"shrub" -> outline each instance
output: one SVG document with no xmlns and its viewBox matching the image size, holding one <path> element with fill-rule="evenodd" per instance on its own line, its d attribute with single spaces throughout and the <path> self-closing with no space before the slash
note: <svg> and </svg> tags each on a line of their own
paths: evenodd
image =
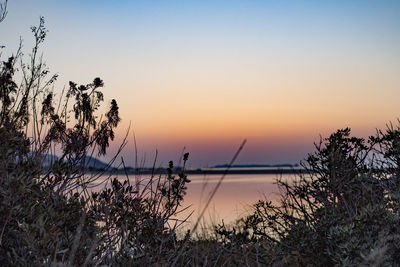
<svg viewBox="0 0 400 267">
<path fill-rule="evenodd" d="M 83 265 L 142 263 L 151 263 L 167 261 L 173 251 L 177 241 L 175 231 L 181 222 L 172 220 L 182 202 L 188 180 L 183 168 L 177 176 L 173 175 L 173 163 L 171 162 L 166 175 L 157 178 L 153 176 L 144 184 L 132 186 L 128 177 L 122 181 L 111 174 L 102 183 L 109 185 L 94 191 L 90 189 L 96 181 L 108 173 L 87 173 L 86 158 L 95 152 L 99 155 L 105 155 L 109 144 L 114 138 L 114 130 L 120 122 L 119 109 L 116 101 L 112 100 L 108 111 L 102 116 L 96 115 L 103 99 L 103 94 L 100 90 L 104 83 L 100 78 L 96 78 L 89 84 L 81 85 L 71 82 L 65 95 L 61 95 L 59 102 L 55 101 L 56 94 L 51 89 L 57 78 L 56 74 L 50 77 L 49 71 L 39 56 L 39 49 L 47 34 L 42 17 L 38 27 L 32 27 L 35 43 L 28 64 L 22 63 L 18 72 L 16 65 L 19 60 L 23 61 L 23 55 L 20 48 L 15 55 L 1 63 L 0 80 L 0 227 L 0 262 L 12 265 L 50 265 L 54 264 Z M 184 164 L 188 158 L 188 154 L 184 155 Z M 54 151 L 58 151 L 58 156 L 54 156 Z M 18 83 L 18 74 L 22 77 Z"/>
<path fill-rule="evenodd" d="M 261 200 L 253 206 L 254 210 L 251 214 L 239 220 L 238 224 L 229 230 L 220 225 L 216 230 L 223 240 L 242 240 L 239 242 L 252 244 L 267 242 L 271 245 L 272 250 L 267 263 L 274 265 L 371 265 L 399 265 L 400 240 L 399 215 L 399 191 L 398 182 L 400 149 L 398 141 L 400 137 L 400 129 L 389 125 L 387 131 L 377 131 L 377 135 L 369 137 L 367 142 L 363 138 L 350 137 L 350 129 L 339 130 L 316 145 L 316 152 L 309 155 L 303 165 L 308 172 L 291 181 L 277 180 L 281 193 L 281 199 L 278 204 Z"/>
</svg>

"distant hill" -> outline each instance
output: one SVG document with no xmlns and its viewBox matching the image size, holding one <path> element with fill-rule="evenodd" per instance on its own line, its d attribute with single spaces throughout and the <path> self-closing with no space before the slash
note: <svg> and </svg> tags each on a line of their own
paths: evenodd
<svg viewBox="0 0 400 267">
<path fill-rule="evenodd" d="M 85 160 L 85 164 L 86 168 L 105 169 L 109 166 L 105 163 L 98 159 L 94 157 L 88 156 L 86 156 Z M 50 166 L 53 163 L 60 158 L 57 157 L 57 156 L 46 154 L 43 163 L 43 165 L 46 167 Z"/>
<path fill-rule="evenodd" d="M 86 156 L 85 163 L 85 165 L 87 168 L 92 167 L 90 168 L 102 169 L 106 169 L 108 166 L 109 165 L 101 161 L 96 158 L 90 156 Z"/>
</svg>

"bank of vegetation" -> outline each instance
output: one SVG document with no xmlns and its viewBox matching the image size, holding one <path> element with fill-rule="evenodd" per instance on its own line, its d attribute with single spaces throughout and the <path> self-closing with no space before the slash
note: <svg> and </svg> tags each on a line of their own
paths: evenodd
<svg viewBox="0 0 400 267">
<path fill-rule="evenodd" d="M 108 110 L 101 116 L 98 111 L 103 101 L 103 82 L 99 77 L 84 86 L 70 81 L 67 91 L 57 95 L 51 90 L 58 76 L 52 76 L 40 56 L 40 47 L 47 33 L 43 19 L 32 30 L 36 43 L 27 57 L 19 48 L 14 55 L 1 61 L 0 84 L 0 261 L 2 266 L 157 266 L 311 266 L 354 265 L 395 266 L 400 264 L 400 127 L 391 125 L 367 139 L 353 137 L 349 129 L 339 130 L 321 141 L 303 163 L 306 173 L 298 174 L 294 181 L 277 180 L 281 195 L 280 202 L 274 203 L 265 198 L 254 204 L 248 215 L 229 225 L 218 223 L 205 232 L 181 231 L 184 222 L 175 219 L 186 193 L 186 186 L 190 181 L 183 166 L 177 174 L 171 161 L 165 175 L 150 175 L 147 184 L 131 178 L 117 179 L 111 174 L 105 178 L 99 174 L 86 172 L 84 157 L 91 155 L 104 155 L 114 136 L 114 131 L 120 121 L 118 103 L 113 99 L 108 105 Z M 59 155 L 43 170 L 44 160 L 56 151 Z M 103 184 L 102 189 L 95 192 L 90 188 L 94 182 Z M 183 162 L 190 160 L 185 153 Z"/>
</svg>

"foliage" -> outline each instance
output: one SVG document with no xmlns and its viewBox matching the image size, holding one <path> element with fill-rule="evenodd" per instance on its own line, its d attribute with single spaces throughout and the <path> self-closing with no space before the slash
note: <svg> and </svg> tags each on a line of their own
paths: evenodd
<svg viewBox="0 0 400 267">
<path fill-rule="evenodd" d="M 309 155 L 303 165 L 308 172 L 299 176 L 293 181 L 278 180 L 277 183 L 281 190 L 281 199 L 279 204 L 261 200 L 254 206 L 254 211 L 229 230 L 222 225 L 215 230 L 225 242 L 238 239 L 242 243 L 255 245 L 269 240 L 272 250 L 268 263 L 272 265 L 344 265 L 348 266 L 371 265 L 385 265 L 396 266 L 400 264 L 400 256 L 399 199 L 398 175 L 400 167 L 397 160 L 400 155 L 398 144 L 400 129 L 390 125 L 386 131 L 378 131 L 376 136 L 369 137 L 368 141 L 350 136 L 350 129 L 339 130 L 316 145 L 316 152 Z"/>
<path fill-rule="evenodd" d="M 175 229 L 181 222 L 172 220 L 182 202 L 188 180 L 183 169 L 177 176 L 173 175 L 173 162 L 165 176 L 152 177 L 143 184 L 130 185 L 129 176 L 122 180 L 111 174 L 104 180 L 98 180 L 107 173 L 87 173 L 86 157 L 96 151 L 100 155 L 106 154 L 108 146 L 115 136 L 114 130 L 120 122 L 119 109 L 116 101 L 112 100 L 108 111 L 102 117 L 97 114 L 104 97 L 100 90 L 104 84 L 100 78 L 96 78 L 89 84 L 81 85 L 71 82 L 65 95 L 61 95 L 57 103 L 53 87 L 58 75 L 51 75 L 38 53 L 46 36 L 47 32 L 42 17 L 38 26 L 31 28 L 35 39 L 35 44 L 29 56 L 29 63 L 24 63 L 21 46 L 14 55 L 1 63 L 0 82 L 0 233 L 0 262 L 12 265 L 52 265 L 56 264 L 77 265 L 121 264 L 129 262 L 145 263 L 158 262 L 168 258 L 176 245 Z M 103 187 L 92 188 L 95 183 L 107 184 Z M 185 153 L 184 163 L 189 159 Z M 22 62 L 18 69 L 17 62 Z M 53 151 L 58 151 L 57 157 Z M 117 154 L 110 163 L 114 162 Z"/>
</svg>

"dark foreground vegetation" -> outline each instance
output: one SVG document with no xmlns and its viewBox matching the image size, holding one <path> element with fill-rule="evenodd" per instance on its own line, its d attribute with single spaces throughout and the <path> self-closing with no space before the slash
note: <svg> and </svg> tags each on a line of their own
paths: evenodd
<svg viewBox="0 0 400 267">
<path fill-rule="evenodd" d="M 391 125 L 384 131 L 377 131 L 376 135 L 367 139 L 352 137 L 349 129 L 339 130 L 316 145 L 316 151 L 308 156 L 303 164 L 308 173 L 299 174 L 294 181 L 277 181 L 281 191 L 281 202 L 275 203 L 261 199 L 248 214 L 232 225 L 219 224 L 203 233 L 187 232 L 177 238 L 183 223 L 174 219 L 183 200 L 188 180 L 184 169 L 174 175 L 172 161 L 165 176 L 154 176 L 147 182 L 114 179 L 112 175 L 100 181 L 101 174 L 85 173 L 85 156 L 95 154 L 105 154 L 120 120 L 116 101 L 112 100 L 108 109 L 103 116 L 96 115 L 104 96 L 99 90 L 104 82 L 98 78 L 86 85 L 78 85 L 72 82 L 64 94 L 56 96 L 51 89 L 57 76 L 49 76 L 49 72 L 39 56 L 39 48 L 47 33 L 41 19 L 40 26 L 31 28 L 37 43 L 26 60 L 20 49 L 11 57 L 1 62 L 0 83 L 0 260 L 1 266 L 41 266 L 45 265 L 70 266 L 142 266 L 146 265 L 167 266 L 235 266 L 240 265 L 305 266 L 360 265 L 391 266 L 400 265 L 400 128 Z M 44 155 L 53 154 L 58 150 L 58 157 L 43 170 Z M 100 190 L 93 191 L 91 187 L 94 181 L 104 183 Z M 188 154 L 184 154 L 183 161 L 188 161 Z"/>
</svg>

